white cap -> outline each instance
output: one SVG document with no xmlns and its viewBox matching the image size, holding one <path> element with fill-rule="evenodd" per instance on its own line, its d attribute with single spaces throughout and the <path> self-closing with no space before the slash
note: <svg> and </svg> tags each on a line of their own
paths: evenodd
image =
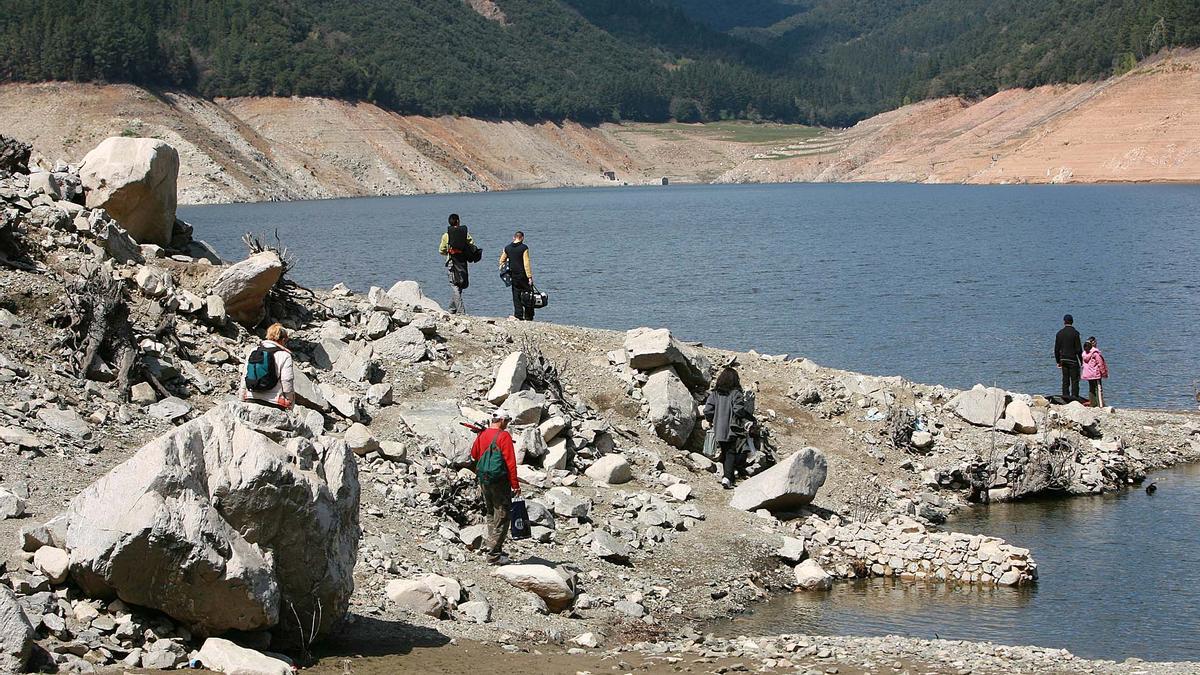
<svg viewBox="0 0 1200 675">
<path fill-rule="evenodd" d="M 512 414 L 506 410 L 498 409 L 492 413 L 492 421 L 498 421 L 502 420 L 511 421 L 512 419 Z"/>
</svg>

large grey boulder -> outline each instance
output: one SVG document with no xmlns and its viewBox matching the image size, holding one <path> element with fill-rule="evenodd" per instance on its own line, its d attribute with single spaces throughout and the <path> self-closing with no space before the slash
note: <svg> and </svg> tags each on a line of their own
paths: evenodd
<svg viewBox="0 0 1200 675">
<path fill-rule="evenodd" d="M 697 353 L 674 338 L 667 328 L 652 329 L 643 327 L 628 331 L 624 343 L 628 365 L 635 370 L 648 371 L 671 365 L 676 366 L 679 375 L 691 388 L 706 388 L 710 380 L 711 364 L 708 359 Z"/>
<path fill-rule="evenodd" d="M 731 507 L 747 511 L 766 509 L 774 511 L 784 511 L 811 503 L 820 487 L 824 484 L 827 476 L 827 461 L 820 449 L 806 447 L 790 456 L 775 466 L 746 480 L 737 486 L 730 502 Z"/>
<path fill-rule="evenodd" d="M 496 369 L 493 385 L 486 396 L 487 400 L 494 405 L 501 405 L 509 395 L 520 391 L 524 384 L 527 375 L 528 357 L 524 352 L 518 351 L 510 354 Z"/>
<path fill-rule="evenodd" d="M 0 672 L 22 672 L 31 652 L 35 635 L 34 630 L 12 590 L 5 586 L 0 585 Z"/>
<path fill-rule="evenodd" d="M 684 446 L 692 432 L 696 422 L 696 405 L 689 390 L 678 376 L 672 367 L 662 367 L 650 373 L 647 382 L 642 388 L 642 392 L 649 405 L 649 416 L 656 432 L 661 438 L 674 447 L 679 448 Z"/>
<path fill-rule="evenodd" d="M 86 196 L 86 206 L 91 209 L 103 208 L 139 243 L 170 246 L 176 217 L 177 196 L 176 192 L 179 163 L 178 154 L 174 148 L 159 139 L 110 137 L 86 155 L 81 163 L 80 176 Z"/>
<path fill-rule="evenodd" d="M 949 404 L 955 414 L 972 425 L 992 427 L 1000 420 L 1004 413 L 1008 393 L 998 388 L 987 388 L 979 383 L 970 390 L 962 392 L 953 398 Z"/>
<path fill-rule="evenodd" d="M 501 566 L 491 573 L 517 588 L 536 594 L 546 603 L 548 609 L 553 612 L 559 612 L 570 607 L 575 597 L 575 587 L 572 579 L 569 575 L 549 566 L 537 564 L 514 564 Z"/>
<path fill-rule="evenodd" d="M 223 301 L 227 315 L 243 325 L 252 326 L 263 320 L 265 313 L 265 300 L 268 293 L 283 274 L 283 264 L 278 254 L 273 251 L 265 251 L 253 255 L 223 270 L 209 289 L 209 293 L 218 297 Z"/>
<path fill-rule="evenodd" d="M 228 640 L 220 638 L 207 638 L 203 644 L 196 657 L 204 667 L 214 672 L 235 675 L 290 675 L 292 671 L 291 665 L 280 659 L 238 645 Z"/>
<path fill-rule="evenodd" d="M 313 454 L 300 462 L 280 443 L 312 435 L 296 418 L 278 409 L 228 402 L 154 440 L 79 494 L 51 524 L 66 531 L 58 545 L 71 553 L 70 577 L 88 597 L 119 598 L 127 603 L 160 610 L 201 636 L 233 630 L 252 631 L 273 629 L 277 641 L 286 643 L 300 635 L 297 616 L 307 634 L 323 635 L 346 612 L 354 586 L 353 572 L 358 546 L 359 487 L 356 462 L 345 442 L 329 437 L 311 439 Z"/>
</svg>

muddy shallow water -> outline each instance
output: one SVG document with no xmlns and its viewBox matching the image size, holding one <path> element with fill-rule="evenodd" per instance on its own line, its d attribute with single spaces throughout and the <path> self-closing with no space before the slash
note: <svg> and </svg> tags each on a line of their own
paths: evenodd
<svg viewBox="0 0 1200 675">
<path fill-rule="evenodd" d="M 1200 583 L 1200 465 L 1192 464 L 1153 474 L 1158 490 L 1150 496 L 1141 488 L 1112 495 L 996 505 L 973 508 L 946 524 L 948 529 L 998 536 L 1032 550 L 1039 564 L 1039 582 L 1031 588 L 982 588 L 875 579 L 840 583 L 828 594 L 794 594 L 772 600 L 749 615 L 721 625 L 718 632 L 729 635 L 793 633 L 875 635 L 892 634 L 931 638 L 985 640 L 1011 644 L 1065 648 L 1080 656 L 1118 660 L 1136 656 L 1145 660 L 1200 661 Z"/>
</svg>

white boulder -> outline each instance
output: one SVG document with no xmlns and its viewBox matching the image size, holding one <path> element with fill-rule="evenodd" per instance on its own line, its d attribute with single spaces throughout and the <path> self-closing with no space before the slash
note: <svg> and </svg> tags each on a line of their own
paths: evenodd
<svg viewBox="0 0 1200 675">
<path fill-rule="evenodd" d="M 265 299 L 270 290 L 283 274 L 283 263 L 275 251 L 265 251 L 253 255 L 223 270 L 209 289 L 209 293 L 218 297 L 222 300 L 226 314 L 237 322 L 250 326 L 255 325 L 261 321 L 265 314 Z"/>
<path fill-rule="evenodd" d="M 978 426 L 993 427 L 1004 415 L 1007 393 L 1003 390 L 995 387 L 987 388 L 980 384 L 976 384 L 972 389 L 960 393 L 951 400 L 949 404 L 955 414 L 972 425 Z"/>
<path fill-rule="evenodd" d="M 196 657 L 205 668 L 215 672 L 233 675 L 290 675 L 293 671 L 289 663 L 254 650 L 239 646 L 228 640 L 220 638 L 207 638 L 203 644 Z"/>
<path fill-rule="evenodd" d="M 86 197 L 86 206 L 90 209 L 104 209 L 140 244 L 170 246 L 176 217 L 179 156 L 175 149 L 163 141 L 147 138 L 109 137 L 82 159 L 80 176 Z"/>
<path fill-rule="evenodd" d="M 70 578 L 88 597 L 118 598 L 127 603 L 159 610 L 199 634 L 272 629 L 280 645 L 299 636 L 296 617 L 305 625 L 305 634 L 323 635 L 346 612 L 354 585 L 353 571 L 358 549 L 359 487 L 356 462 L 345 442 L 331 437 L 313 438 L 313 469 L 301 469 L 281 442 L 312 434 L 300 420 L 280 410 L 238 403 L 226 403 L 152 441 L 74 498 L 65 511 L 47 525 L 66 532 L 55 543 L 71 554 Z M 156 571 L 152 581 L 146 570 Z"/>
<path fill-rule="evenodd" d="M 833 579 L 814 559 L 808 559 L 796 566 L 794 570 L 797 590 L 809 591 L 828 590 L 832 588 Z"/>
<path fill-rule="evenodd" d="M 632 468 L 624 455 L 617 454 L 603 456 L 586 469 L 585 475 L 594 481 L 611 485 L 627 483 L 632 479 Z"/>
<path fill-rule="evenodd" d="M 501 566 L 491 573 L 517 588 L 536 594 L 545 602 L 548 609 L 553 612 L 558 612 L 569 608 L 573 602 L 575 595 L 574 583 L 570 577 L 549 566 L 537 564 L 515 564 Z"/>
</svg>

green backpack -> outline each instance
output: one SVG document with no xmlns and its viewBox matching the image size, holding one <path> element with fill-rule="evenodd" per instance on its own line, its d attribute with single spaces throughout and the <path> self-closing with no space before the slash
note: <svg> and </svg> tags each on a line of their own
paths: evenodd
<svg viewBox="0 0 1200 675">
<path fill-rule="evenodd" d="M 476 462 L 476 474 L 480 484 L 494 484 L 509 480 L 508 469 L 504 457 L 496 442 L 495 437 Z"/>
</svg>

